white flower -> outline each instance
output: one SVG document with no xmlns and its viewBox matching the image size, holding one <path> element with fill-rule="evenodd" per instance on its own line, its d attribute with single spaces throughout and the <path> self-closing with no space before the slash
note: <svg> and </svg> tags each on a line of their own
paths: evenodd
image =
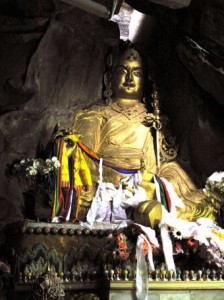
<svg viewBox="0 0 224 300">
<path fill-rule="evenodd" d="M 182 235 L 181 231 L 175 228 L 174 228 L 172 232 L 173 236 L 177 239 L 181 240 L 183 238 Z"/>
<path fill-rule="evenodd" d="M 49 173 L 48 169 L 47 168 L 43 168 L 43 174 L 45 174 L 45 175 Z"/>
<path fill-rule="evenodd" d="M 60 166 L 60 162 L 58 160 L 54 162 L 54 166 L 57 170 Z"/>
<path fill-rule="evenodd" d="M 20 164 L 23 165 L 25 164 L 25 160 L 24 159 L 20 161 Z"/>
<path fill-rule="evenodd" d="M 208 179 L 209 181 L 214 182 L 221 182 L 222 180 L 223 178 L 224 180 L 224 172 L 214 172 Z"/>
<path fill-rule="evenodd" d="M 32 177 L 33 176 L 37 175 L 37 170 L 34 168 L 30 168 L 29 173 Z"/>
<path fill-rule="evenodd" d="M 54 155 L 51 159 L 53 163 L 54 162 L 58 161 L 57 157 L 55 156 Z"/>
<path fill-rule="evenodd" d="M 40 166 L 40 162 L 38 160 L 34 160 L 33 164 L 33 168 L 38 169 Z"/>
</svg>

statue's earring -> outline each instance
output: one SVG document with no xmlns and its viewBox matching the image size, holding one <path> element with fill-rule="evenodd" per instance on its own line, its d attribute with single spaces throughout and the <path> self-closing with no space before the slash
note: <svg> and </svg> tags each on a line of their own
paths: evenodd
<svg viewBox="0 0 224 300">
<path fill-rule="evenodd" d="M 109 79 L 109 75 L 107 72 L 104 76 L 104 83 L 106 88 L 103 93 L 103 94 L 105 98 L 106 104 L 108 105 L 112 102 L 112 98 L 111 97 L 113 94 L 113 92 L 111 88 L 111 84 Z"/>
<path fill-rule="evenodd" d="M 113 93 L 112 89 L 108 88 L 103 92 L 105 93 L 103 93 L 105 98 L 107 98 L 105 100 L 107 105 L 108 105 L 112 102 L 112 98 L 111 97 Z"/>
</svg>

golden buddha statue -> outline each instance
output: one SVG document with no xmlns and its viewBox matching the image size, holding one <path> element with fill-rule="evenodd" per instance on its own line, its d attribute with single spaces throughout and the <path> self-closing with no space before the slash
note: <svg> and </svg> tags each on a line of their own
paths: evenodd
<svg viewBox="0 0 224 300">
<path fill-rule="evenodd" d="M 142 58 L 135 49 L 129 48 L 118 55 L 113 63 L 109 63 L 110 70 L 104 74 L 106 105 L 95 105 L 90 108 L 82 110 L 75 115 L 72 131 L 63 137 L 66 147 L 65 157 L 73 159 L 69 166 L 76 164 L 74 160 L 74 151 L 80 148 L 82 153 L 76 154 L 76 161 L 83 161 L 83 167 L 74 168 L 72 177 L 79 172 L 86 179 L 79 178 L 81 188 L 78 188 L 79 198 L 72 218 L 84 221 L 96 190 L 99 177 L 99 158 L 103 159 L 103 181 L 109 182 L 118 187 L 122 179 L 131 174 L 141 171 L 142 177 L 140 184 L 146 190 L 147 198 L 135 211 L 134 216 L 137 221 L 155 228 L 162 217 L 161 203 L 157 202 L 153 180 L 153 173 L 166 178 L 173 184 L 177 193 L 183 200 L 185 207 L 180 213 L 182 217 L 188 220 L 193 220 L 201 216 L 212 216 L 214 211 L 201 199 L 205 197 L 202 192 L 197 190 L 193 183 L 179 165 L 174 162 L 166 162 L 159 166 L 156 158 L 155 145 L 152 129 L 145 124 L 148 114 L 147 110 L 143 102 L 144 72 Z M 53 217 L 60 215 L 60 210 L 55 203 Z M 69 209 L 73 200 L 70 198 L 64 206 L 65 211 Z M 67 191 L 64 183 L 64 197 L 71 193 Z M 155 94 L 155 99 L 159 95 Z M 72 188 L 76 185 L 72 183 Z M 70 216 L 67 220 L 71 220 Z"/>
<path fill-rule="evenodd" d="M 81 141 L 90 149 L 105 161 L 108 166 L 103 168 L 103 178 L 105 182 L 112 182 L 117 188 L 122 178 L 141 169 L 144 165 L 144 170 L 149 170 L 151 175 L 148 184 L 148 192 L 150 200 L 154 194 L 154 188 L 151 182 L 152 176 L 157 171 L 153 139 L 149 128 L 143 125 L 147 112 L 146 106 L 142 103 L 144 79 L 142 60 L 138 52 L 131 48 L 126 51 L 121 55 L 118 56 L 113 64 L 112 69 L 105 74 L 104 78 L 106 85 L 106 89 L 104 94 L 107 98 L 106 105 L 95 105 L 88 109 L 79 112 L 75 117 L 73 125 L 73 130 L 78 132 Z M 91 158 L 87 158 L 91 171 L 93 182 L 97 183 L 99 176 L 98 165 Z M 95 190 L 83 192 L 81 198 L 81 205 L 89 207 Z M 156 201 L 155 206 L 159 205 Z"/>
</svg>

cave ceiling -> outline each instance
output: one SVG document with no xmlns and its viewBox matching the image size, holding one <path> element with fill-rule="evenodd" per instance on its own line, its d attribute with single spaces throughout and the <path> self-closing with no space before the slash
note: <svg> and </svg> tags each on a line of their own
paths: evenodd
<svg viewBox="0 0 224 300">
<path fill-rule="evenodd" d="M 176 50 L 179 57 L 182 62 L 188 70 L 194 77 L 200 86 L 210 94 L 222 105 L 224 105 L 223 95 L 224 57 L 224 2 L 220 0 L 196 0 L 188 1 L 138 0 L 126 0 L 125 2 L 133 8 L 142 13 L 154 17 L 164 23 L 168 34 L 176 40 Z"/>
<path fill-rule="evenodd" d="M 112 1 L 108 0 L 93 0 L 111 10 L 114 2 L 118 3 L 114 13 L 119 15 L 120 10 L 125 4 L 144 15 L 154 18 L 162 24 L 163 31 L 165 31 L 169 38 L 175 40 L 175 50 L 180 60 L 185 67 L 192 75 L 198 83 L 200 87 L 211 95 L 219 104 L 224 105 L 224 90 L 223 86 L 224 68 L 224 5 L 223 0 L 122 0 Z M 33 36 L 36 35 L 36 40 L 40 39 L 47 26 L 50 19 L 69 10 L 74 10 L 74 6 L 66 4 L 65 2 L 57 0 L 32 0 L 28 1 L 24 0 L 2 0 L 0 3 L 0 14 L 1 32 L 11 34 L 13 40 L 13 34 L 17 32 L 28 33 L 26 32 L 32 30 Z M 212 84 L 208 85 L 210 79 Z M 148 29 L 144 27 L 144 32 Z"/>
<path fill-rule="evenodd" d="M 120 23 L 125 15 L 121 15 L 122 7 L 127 6 L 136 11 L 154 20 L 158 23 L 154 40 L 150 41 L 161 49 L 153 53 L 149 53 L 155 56 L 155 62 L 161 64 L 162 60 L 170 59 L 169 51 L 175 50 L 175 54 L 197 83 L 201 89 L 210 95 L 219 105 L 224 106 L 224 2 L 220 0 L 117 0 L 117 6 L 115 10 L 115 18 L 120 15 Z M 33 49 L 30 48 L 30 54 L 35 48 L 44 35 L 52 19 L 56 18 L 59 20 L 67 18 L 69 11 L 74 11 L 74 6 L 68 4 L 59 0 L 2 0 L 0 3 L 0 29 L 1 39 L 6 43 L 14 41 L 15 45 L 24 41 L 29 42 L 29 39 L 33 41 Z M 145 42 L 151 39 L 152 25 L 150 24 L 142 27 L 142 30 L 138 34 L 143 36 Z M 93 0 L 111 10 L 115 2 L 110 0 Z M 22 103 L 33 94 L 31 89 L 26 96 L 22 91 L 17 96 L 18 102 Z M 166 48 L 164 41 L 166 34 L 168 41 L 176 46 L 171 50 Z M 10 87 L 16 85 L 8 80 Z M 95 30 L 99 30 L 100 24 L 106 24 L 101 22 Z M 108 38 L 111 32 L 108 26 Z M 93 34 L 87 29 L 90 37 Z M 122 30 L 121 25 L 120 30 L 122 36 Z M 130 22 L 130 17 L 126 22 Z M 122 27 L 127 29 L 127 25 Z M 80 26 L 88 26 L 88 24 Z"/>
</svg>

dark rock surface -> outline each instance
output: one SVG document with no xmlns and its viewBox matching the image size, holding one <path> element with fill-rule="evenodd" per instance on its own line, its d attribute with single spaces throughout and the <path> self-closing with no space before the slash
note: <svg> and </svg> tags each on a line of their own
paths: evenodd
<svg viewBox="0 0 224 300">
<path fill-rule="evenodd" d="M 0 164 L 1 168 L 0 177 L 1 182 L 0 195 L 5 207 L 11 207 L 7 210 L 8 220 L 4 217 L 4 222 L 0 226 L 13 222 L 23 217 L 22 212 L 23 201 L 22 196 L 25 187 L 15 179 L 8 180 L 5 175 L 6 164 L 11 163 L 16 159 L 29 158 L 35 157 L 37 145 L 42 144 L 44 148 L 49 141 L 53 130 L 56 124 L 60 123 L 62 127 L 69 128 L 72 123 L 74 112 L 95 102 L 102 98 L 102 76 L 108 48 L 119 42 L 119 31 L 116 23 L 96 17 L 67 5 L 58 3 L 54 11 L 48 9 L 47 2 L 35 1 L 39 8 L 39 14 L 33 2 L 18 1 L 16 5 L 20 5 L 22 17 L 14 16 L 14 6 L 8 7 L 7 14 L 0 16 L 0 37 L 1 41 L 0 48 L 1 59 L 0 76 L 0 143 Z M 0 6 L 0 11 L 4 13 L 3 7 Z"/>
</svg>

